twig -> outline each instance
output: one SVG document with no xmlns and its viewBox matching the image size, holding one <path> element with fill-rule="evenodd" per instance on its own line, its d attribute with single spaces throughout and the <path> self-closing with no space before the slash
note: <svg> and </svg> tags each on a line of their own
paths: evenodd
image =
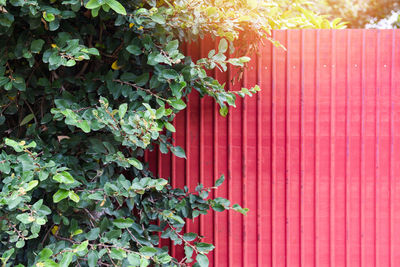
<svg viewBox="0 0 400 267">
<path fill-rule="evenodd" d="M 56 224 L 53 224 L 46 233 L 41 243 L 42 248 L 44 244 L 44 243 L 48 236 L 51 231 L 55 225 Z"/>
<path fill-rule="evenodd" d="M 157 98 L 162 100 L 168 102 L 168 100 L 162 97 L 161 97 L 155 93 L 148 89 L 143 88 L 133 83 L 122 81 L 118 79 L 114 79 L 113 81 L 122 84 L 128 85 L 138 90 L 144 91 L 152 95 Z"/>
<path fill-rule="evenodd" d="M 27 104 L 28 108 L 32 113 L 34 117 L 34 120 L 37 127 L 38 125 L 38 121 L 34 112 L 32 108 L 28 102 L 29 101 L 24 100 L 25 103 Z"/>
</svg>

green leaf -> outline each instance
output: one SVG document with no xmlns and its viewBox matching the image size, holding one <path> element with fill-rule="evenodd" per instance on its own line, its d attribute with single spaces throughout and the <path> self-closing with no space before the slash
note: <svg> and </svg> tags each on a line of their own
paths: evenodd
<svg viewBox="0 0 400 267">
<path fill-rule="evenodd" d="M 151 257 L 155 255 L 157 251 L 158 250 L 153 247 L 145 246 L 144 246 L 140 248 L 139 251 L 142 255 L 146 256 Z"/>
<path fill-rule="evenodd" d="M 3 86 L 9 82 L 11 80 L 7 77 L 0 77 L 0 86 Z"/>
<path fill-rule="evenodd" d="M 27 192 L 31 190 L 36 187 L 39 183 L 39 181 L 37 180 L 33 180 L 29 182 L 25 189 L 26 192 L 27 190 Z"/>
<path fill-rule="evenodd" d="M 91 129 L 87 121 L 85 120 L 83 120 L 79 122 L 75 125 L 78 127 L 82 129 L 85 133 L 89 133 L 91 130 Z"/>
<path fill-rule="evenodd" d="M 185 88 L 186 84 L 186 82 L 182 81 L 184 82 L 175 82 L 171 83 L 170 87 L 172 92 L 173 96 L 177 96 L 175 97 L 180 98 L 182 94 L 181 93 L 182 89 Z"/>
<path fill-rule="evenodd" d="M 28 171 L 32 170 L 36 168 L 36 166 L 32 157 L 31 157 L 27 154 L 23 154 L 19 156 L 18 156 L 17 160 L 21 163 L 24 171 Z"/>
<path fill-rule="evenodd" d="M 157 13 L 150 16 L 150 18 L 155 22 L 162 25 L 166 23 L 165 17 L 162 15 Z"/>
<path fill-rule="evenodd" d="M 198 243 L 196 243 L 196 247 L 198 251 L 203 253 L 207 253 L 211 251 L 215 248 L 214 245 L 208 243 L 200 242 Z"/>
<path fill-rule="evenodd" d="M 21 248 L 25 246 L 25 241 L 24 240 L 20 240 L 15 244 L 16 248 Z"/>
<path fill-rule="evenodd" d="M 247 215 L 247 212 L 250 210 L 247 208 L 243 208 L 238 204 L 234 204 L 232 207 L 232 209 L 244 215 Z"/>
<path fill-rule="evenodd" d="M 219 111 L 221 116 L 225 117 L 228 113 L 228 107 L 224 105 L 224 106 L 221 107 Z"/>
<path fill-rule="evenodd" d="M 4 161 L 0 161 L 0 172 L 7 174 L 9 174 L 11 170 L 10 164 L 7 161 L 3 160 Z"/>
<path fill-rule="evenodd" d="M 104 196 L 102 192 L 96 192 L 94 193 L 89 195 L 88 198 L 94 200 L 102 201 L 104 198 Z"/>
<path fill-rule="evenodd" d="M 33 41 L 32 42 L 30 48 L 31 52 L 34 53 L 40 53 L 45 42 L 45 41 L 41 39 L 37 39 Z"/>
<path fill-rule="evenodd" d="M 179 78 L 179 74 L 173 69 L 163 69 L 161 73 L 161 77 L 162 77 L 167 80 L 175 80 Z"/>
<path fill-rule="evenodd" d="M 130 164 L 136 168 L 140 170 L 144 169 L 143 168 L 143 166 L 141 162 L 135 158 L 129 158 L 128 160 L 129 164 Z"/>
<path fill-rule="evenodd" d="M 189 232 L 191 233 L 186 233 L 183 235 L 183 239 L 186 241 L 190 241 L 189 242 L 194 240 L 196 239 L 198 235 L 195 233 Z"/>
<path fill-rule="evenodd" d="M 7 138 L 5 138 L 5 143 L 6 145 L 11 147 L 17 152 L 22 152 L 23 150 L 23 148 L 21 144 L 11 139 Z"/>
<path fill-rule="evenodd" d="M 182 99 L 174 99 L 169 102 L 171 106 L 178 110 L 182 110 L 186 108 L 186 105 Z"/>
<path fill-rule="evenodd" d="M 71 236 L 75 236 L 83 233 L 83 230 L 82 229 L 78 229 L 74 231 L 71 235 Z"/>
<path fill-rule="evenodd" d="M 178 49 L 179 45 L 179 41 L 177 40 L 173 40 L 169 42 L 166 47 L 165 50 L 170 54 Z"/>
<path fill-rule="evenodd" d="M 22 126 L 28 123 L 34 118 L 34 113 L 33 115 L 32 113 L 24 117 L 24 119 L 20 122 L 20 126 Z"/>
<path fill-rule="evenodd" d="M 143 258 L 140 259 L 140 267 L 146 267 L 150 265 L 150 264 L 149 260 L 143 257 Z"/>
<path fill-rule="evenodd" d="M 42 249 L 38 256 L 40 256 L 38 257 L 42 260 L 47 259 L 51 256 L 53 255 L 53 251 L 52 250 L 48 248 L 43 248 L 45 249 Z"/>
<path fill-rule="evenodd" d="M 209 265 L 209 261 L 207 256 L 203 254 L 197 254 L 196 259 L 197 263 L 201 266 L 199 267 L 208 267 Z"/>
<path fill-rule="evenodd" d="M 168 184 L 168 181 L 164 179 L 160 178 L 158 180 L 157 178 L 156 190 L 161 191 L 165 186 L 166 185 Z"/>
<path fill-rule="evenodd" d="M 172 154 L 173 152 L 175 156 L 182 158 L 186 158 L 186 156 L 185 152 L 181 147 L 177 146 L 175 147 L 171 147 Z"/>
<path fill-rule="evenodd" d="M 66 171 L 62 171 L 62 172 L 55 174 L 53 177 L 54 180 L 60 183 L 69 184 L 71 184 L 75 182 L 75 180 L 70 173 Z"/>
<path fill-rule="evenodd" d="M 3 259 L 0 259 L 4 262 L 3 263 L 8 261 L 8 260 L 14 253 L 15 249 L 13 248 L 7 250 L 2 254 L 1 258 Z"/>
<path fill-rule="evenodd" d="M 164 122 L 164 125 L 166 128 L 167 129 L 171 132 L 176 132 L 176 130 L 174 126 L 170 123 L 168 122 Z"/>
<path fill-rule="evenodd" d="M 1 14 L 0 15 L 0 25 L 4 26 L 5 27 L 9 27 L 13 24 L 14 20 L 14 16 L 12 14 L 8 13 L 3 13 Z"/>
<path fill-rule="evenodd" d="M 64 254 L 63 252 L 63 257 L 60 262 L 59 265 L 59 267 L 68 267 L 72 261 L 73 255 L 75 255 L 71 252 L 65 252 Z"/>
<path fill-rule="evenodd" d="M 89 267 L 94 267 L 98 266 L 97 263 L 99 258 L 98 253 L 97 251 L 91 250 L 88 254 L 88 263 Z"/>
<path fill-rule="evenodd" d="M 115 0 L 105 0 L 105 3 L 109 5 L 111 9 L 112 9 L 117 13 L 123 15 L 127 15 L 125 8 L 117 1 Z"/>
<path fill-rule="evenodd" d="M 9 82 L 4 85 L 4 89 L 8 91 L 10 91 L 12 89 L 13 83 L 11 80 L 10 82 Z"/>
<path fill-rule="evenodd" d="M 93 9 L 98 8 L 102 5 L 99 0 L 92 0 L 88 1 L 88 2 L 85 7 L 88 9 Z"/>
<path fill-rule="evenodd" d="M 118 260 L 124 260 L 122 259 L 126 258 L 126 252 L 122 249 L 112 248 L 111 251 L 111 253 L 109 254 L 111 258 Z"/>
<path fill-rule="evenodd" d="M 86 234 L 86 239 L 89 240 L 94 240 L 98 238 L 100 233 L 100 228 L 97 227 L 92 229 Z"/>
<path fill-rule="evenodd" d="M 139 255 L 134 253 L 130 253 L 129 255 L 128 253 L 128 261 L 131 265 L 135 266 L 139 266 L 140 264 L 140 257 Z"/>
<path fill-rule="evenodd" d="M 12 81 L 12 85 L 17 89 L 20 91 L 25 91 L 26 89 L 26 85 L 25 80 L 21 77 L 14 77 L 16 78 Z"/>
<path fill-rule="evenodd" d="M 141 48 L 135 45 L 130 45 L 126 47 L 126 50 L 130 53 L 137 56 L 142 54 L 142 50 L 140 49 Z"/>
<path fill-rule="evenodd" d="M 53 196 L 53 202 L 56 203 L 57 203 L 64 199 L 68 197 L 69 193 L 69 191 L 64 189 L 59 189 Z"/>
<path fill-rule="evenodd" d="M 114 219 L 113 223 L 115 226 L 121 229 L 130 227 L 134 222 L 132 219 L 128 218 L 124 219 L 125 218 L 119 218 L 115 220 Z"/>
<path fill-rule="evenodd" d="M 165 108 L 166 107 L 162 106 L 161 107 L 157 109 L 155 115 L 157 120 L 158 119 L 159 119 L 163 117 L 165 113 Z"/>
<path fill-rule="evenodd" d="M 51 22 L 55 20 L 55 15 L 51 13 L 43 12 L 43 17 L 47 22 Z"/>
<path fill-rule="evenodd" d="M 149 79 L 149 73 L 143 73 L 143 74 L 135 78 L 134 80 L 137 86 L 142 86 L 146 85 Z"/>
<path fill-rule="evenodd" d="M 228 47 L 228 43 L 225 39 L 221 39 L 219 43 L 218 49 L 219 53 L 225 53 L 227 51 Z"/>
<path fill-rule="evenodd" d="M 35 221 L 35 218 L 31 216 L 27 213 L 21 213 L 23 214 L 18 214 L 16 217 L 16 219 L 20 221 L 24 224 L 29 224 Z"/>
<path fill-rule="evenodd" d="M 73 59 L 71 59 L 67 61 L 65 65 L 65 66 L 70 67 L 75 66 L 76 65 L 76 61 Z"/>
<path fill-rule="evenodd" d="M 119 111 L 118 109 L 120 119 L 122 119 L 125 115 L 127 111 L 128 107 L 127 103 L 124 103 L 119 106 Z"/>
<path fill-rule="evenodd" d="M 71 200 L 77 203 L 78 203 L 80 199 L 78 195 L 73 191 L 69 191 L 68 196 Z"/>
<path fill-rule="evenodd" d="M 100 7 L 93 8 L 91 11 L 91 13 L 93 17 L 97 17 L 98 16 L 98 12 L 99 12 L 101 7 L 99 6 Z"/>
<path fill-rule="evenodd" d="M 89 241 L 87 240 L 83 242 L 76 247 L 75 250 L 76 251 L 78 252 L 86 250 L 89 243 Z"/>
<path fill-rule="evenodd" d="M 222 174 L 221 176 L 215 183 L 215 187 L 219 187 L 224 182 L 225 178 L 224 174 L 223 176 Z"/>
<path fill-rule="evenodd" d="M 185 257 L 186 255 L 187 259 L 191 259 L 191 258 L 193 254 L 193 249 L 190 247 L 186 245 L 185 245 L 184 249 L 185 253 Z"/>
</svg>

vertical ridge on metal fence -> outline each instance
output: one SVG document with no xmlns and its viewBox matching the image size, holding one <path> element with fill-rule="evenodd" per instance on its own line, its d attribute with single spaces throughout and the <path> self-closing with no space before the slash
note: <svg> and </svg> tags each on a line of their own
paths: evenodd
<svg viewBox="0 0 400 267">
<path fill-rule="evenodd" d="M 177 131 L 174 135 L 175 143 L 186 150 L 187 161 L 155 152 L 147 156 L 150 166 L 159 175 L 172 180 L 173 186 L 182 187 L 186 184 L 192 191 L 199 182 L 211 187 L 223 173 L 227 180 L 212 196 L 223 197 L 250 209 L 246 217 L 232 211 L 220 213 L 213 212 L 194 222 L 188 219 L 185 230 L 197 232 L 205 236 L 205 242 L 213 242 L 217 246 L 210 256 L 210 265 L 219 266 L 400 266 L 400 117 L 400 30 L 289 30 L 273 32 L 273 37 L 286 47 L 287 51 L 269 44 L 261 45 L 244 72 L 241 82 L 230 84 L 237 74 L 233 67 L 224 73 L 219 72 L 211 73 L 222 83 L 226 83 L 229 91 L 260 84 L 262 91 L 250 98 L 238 99 L 236 108 L 230 108 L 228 117 L 224 118 L 219 115 L 218 106 L 208 97 L 201 99 L 196 91 L 189 96 L 187 110 L 179 114 L 174 122 Z M 195 59 L 206 56 L 209 50 L 217 46 L 216 42 L 207 39 L 188 45 L 185 50 Z M 177 248 L 172 253 L 183 256 L 183 249 Z"/>
</svg>

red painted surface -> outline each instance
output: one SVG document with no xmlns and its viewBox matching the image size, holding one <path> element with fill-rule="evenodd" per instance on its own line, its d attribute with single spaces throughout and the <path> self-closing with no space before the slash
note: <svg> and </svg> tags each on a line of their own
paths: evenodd
<svg viewBox="0 0 400 267">
<path fill-rule="evenodd" d="M 150 154 L 147 159 L 160 176 L 172 179 L 173 186 L 183 187 L 186 183 L 192 189 L 200 182 L 210 187 L 221 174 L 226 174 L 227 180 L 213 196 L 224 197 L 251 209 L 247 217 L 234 212 L 212 213 L 194 222 L 188 220 L 187 231 L 198 231 L 217 246 L 210 258 L 211 266 L 400 266 L 400 30 L 292 30 L 274 32 L 274 37 L 286 46 L 287 51 L 267 45 L 260 48 L 260 55 L 254 55 L 241 84 L 229 85 L 229 90 L 238 90 L 243 85 L 248 87 L 259 84 L 263 90 L 255 97 L 237 100 L 237 108 L 231 108 L 227 119 L 219 116 L 216 104 L 209 98 L 200 99 L 196 93 L 190 95 L 187 109 L 176 118 L 176 144 L 186 149 L 188 157 L 187 161 L 166 155 Z M 208 40 L 186 48 L 195 59 L 205 55 L 215 44 Z M 231 70 L 226 73 L 213 73 L 222 83 L 230 81 L 234 74 Z M 174 253 L 182 256 L 182 249 L 175 249 Z"/>
</svg>

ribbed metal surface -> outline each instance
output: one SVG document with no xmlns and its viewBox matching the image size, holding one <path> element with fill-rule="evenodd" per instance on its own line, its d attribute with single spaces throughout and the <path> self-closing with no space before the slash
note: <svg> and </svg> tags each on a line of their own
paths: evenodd
<svg viewBox="0 0 400 267">
<path fill-rule="evenodd" d="M 148 156 L 149 163 L 163 177 L 171 177 L 174 186 L 183 187 L 186 183 L 192 190 L 199 181 L 210 187 L 221 174 L 227 175 L 227 181 L 214 195 L 225 197 L 250 209 L 248 216 L 244 217 L 234 212 L 212 213 L 195 222 L 188 221 L 188 231 L 196 231 L 206 236 L 205 240 L 217 245 L 209 261 L 215 266 L 400 266 L 400 30 L 291 30 L 274 32 L 274 36 L 288 48 L 287 52 L 269 45 L 260 48 L 260 55 L 254 55 L 241 84 L 230 86 L 229 90 L 239 90 L 242 85 L 250 87 L 258 83 L 263 90 L 256 96 L 237 101 L 237 109 L 231 109 L 228 118 L 220 117 L 215 103 L 209 98 L 200 99 L 196 93 L 190 95 L 187 109 L 176 118 L 176 143 L 187 150 L 188 160 L 153 153 Z M 204 56 L 215 44 L 208 40 L 186 48 L 195 59 Z M 222 82 L 227 82 L 235 75 L 231 72 L 214 74 Z M 183 250 L 177 249 L 173 252 L 181 255 Z"/>
</svg>

